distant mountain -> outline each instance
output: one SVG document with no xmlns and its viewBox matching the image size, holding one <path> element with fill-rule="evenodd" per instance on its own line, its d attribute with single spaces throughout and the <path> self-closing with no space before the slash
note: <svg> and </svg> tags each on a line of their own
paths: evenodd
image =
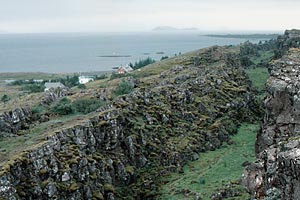
<svg viewBox="0 0 300 200">
<path fill-rule="evenodd" d="M 194 27 L 184 28 L 179 28 L 168 26 L 160 26 L 156 27 L 152 30 L 155 31 L 198 31 L 199 29 Z"/>
</svg>

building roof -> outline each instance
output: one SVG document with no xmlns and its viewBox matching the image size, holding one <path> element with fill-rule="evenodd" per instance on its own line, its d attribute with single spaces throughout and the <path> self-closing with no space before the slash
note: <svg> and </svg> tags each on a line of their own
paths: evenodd
<svg viewBox="0 0 300 200">
<path fill-rule="evenodd" d="M 58 82 L 46 82 L 45 85 L 46 88 L 52 88 L 65 87 L 62 83 Z"/>
<path fill-rule="evenodd" d="M 133 71 L 133 68 L 128 65 L 124 66 L 119 67 L 122 68 L 126 71 L 124 72 L 127 72 Z"/>
</svg>

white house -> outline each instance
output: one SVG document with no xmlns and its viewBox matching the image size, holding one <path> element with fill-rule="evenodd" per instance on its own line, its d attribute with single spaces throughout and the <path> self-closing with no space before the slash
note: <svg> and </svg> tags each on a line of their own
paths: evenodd
<svg viewBox="0 0 300 200">
<path fill-rule="evenodd" d="M 85 84 L 91 81 L 94 81 L 94 78 L 83 76 L 79 76 L 79 83 L 81 84 Z"/>
<path fill-rule="evenodd" d="M 45 91 L 47 91 L 51 88 L 55 88 L 53 89 L 58 88 L 60 87 L 61 88 L 65 88 L 65 85 L 61 84 L 63 83 L 57 82 L 46 82 L 44 86 L 45 86 L 44 92 Z"/>
</svg>

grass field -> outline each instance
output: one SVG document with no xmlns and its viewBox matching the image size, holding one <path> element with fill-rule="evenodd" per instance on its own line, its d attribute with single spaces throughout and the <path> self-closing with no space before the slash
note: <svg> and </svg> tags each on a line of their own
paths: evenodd
<svg viewBox="0 0 300 200">
<path fill-rule="evenodd" d="M 169 182 L 161 187 L 162 196 L 159 198 L 162 200 L 193 199 L 195 199 L 195 195 L 182 194 L 182 191 L 190 191 L 189 194 L 197 194 L 205 200 L 210 199 L 211 194 L 222 185 L 234 182 L 240 179 L 244 169 L 242 165 L 245 161 L 251 162 L 255 160 L 255 149 L 254 151 L 256 134 L 259 128 L 258 124 L 242 124 L 237 134 L 232 137 L 233 144 L 229 146 L 225 146 L 217 150 L 199 154 L 199 160 L 188 163 L 184 168 L 184 173 L 182 174 L 174 173 L 168 176 L 167 181 Z M 249 199 L 248 193 L 243 194 L 235 199 L 244 200 Z"/>
</svg>

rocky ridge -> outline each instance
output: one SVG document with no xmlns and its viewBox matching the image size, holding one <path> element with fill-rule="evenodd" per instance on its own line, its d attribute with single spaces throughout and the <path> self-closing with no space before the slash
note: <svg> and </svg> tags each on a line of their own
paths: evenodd
<svg viewBox="0 0 300 200">
<path fill-rule="evenodd" d="M 0 197 L 4 199 L 147 199 L 153 199 L 158 193 L 158 176 L 162 176 L 171 171 L 181 171 L 184 164 L 189 160 L 198 159 L 198 152 L 213 150 L 220 147 L 223 142 L 230 142 L 230 135 L 235 134 L 238 126 L 243 121 L 252 121 L 258 106 L 251 92 L 250 83 L 245 73 L 240 68 L 240 63 L 237 55 L 222 50 L 218 47 L 212 47 L 190 60 L 195 65 L 177 66 L 164 73 L 173 76 L 165 77 L 161 76 L 153 85 L 138 88 L 129 95 L 122 96 L 103 109 L 98 110 L 102 112 L 90 114 L 88 118 L 79 122 L 67 123 L 58 130 L 50 130 L 42 135 L 39 143 L 31 146 L 20 152 L 6 162 L 0 163 Z"/>
<path fill-rule="evenodd" d="M 253 199 L 278 199 L 295 200 L 300 199 L 299 181 L 300 145 L 299 135 L 300 131 L 300 93 L 299 95 L 300 85 L 299 79 L 300 73 L 300 48 L 291 48 L 286 55 L 281 58 L 270 63 L 270 77 L 267 83 L 267 95 L 264 100 L 265 108 L 265 114 L 260 131 L 257 137 L 256 148 L 258 160 L 246 168 L 244 175 L 244 182 L 252 196 Z"/>
<path fill-rule="evenodd" d="M 31 106 L 26 104 L 27 105 L 20 106 L 20 107 L 13 110 L 6 111 L 1 114 L 0 115 L 0 138 L 3 137 L 15 136 L 20 130 L 25 130 L 30 128 L 30 125 L 43 118 L 45 117 L 43 116 L 37 116 L 33 111 L 32 104 Z M 69 95 L 70 91 L 69 88 L 64 87 L 66 88 L 51 88 L 43 94 L 43 96 L 39 104 L 43 105 L 41 104 L 49 105 L 54 102 L 63 97 Z"/>
</svg>

